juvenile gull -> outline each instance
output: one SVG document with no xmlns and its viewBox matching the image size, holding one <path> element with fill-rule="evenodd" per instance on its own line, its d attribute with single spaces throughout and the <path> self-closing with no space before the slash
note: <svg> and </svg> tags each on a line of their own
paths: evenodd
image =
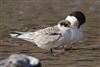
<svg viewBox="0 0 100 67">
<path fill-rule="evenodd" d="M 49 27 L 35 31 L 36 32 L 13 32 L 9 35 L 11 35 L 11 37 L 15 38 L 19 38 L 30 42 L 34 43 L 39 47 L 43 49 L 50 50 L 51 54 L 52 52 L 52 48 L 59 47 L 57 46 L 64 45 L 66 42 L 67 44 L 70 40 L 71 33 L 70 26 L 70 22 L 66 20 L 62 20 L 60 21 L 59 21 L 57 25 L 50 27 Z"/>
</svg>

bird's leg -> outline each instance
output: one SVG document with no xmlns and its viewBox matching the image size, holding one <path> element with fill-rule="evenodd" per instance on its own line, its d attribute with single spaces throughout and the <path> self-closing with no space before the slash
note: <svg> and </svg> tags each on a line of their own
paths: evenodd
<svg viewBox="0 0 100 67">
<path fill-rule="evenodd" d="M 66 45 L 63 45 L 63 48 L 64 52 L 68 50 L 67 49 Z"/>
<path fill-rule="evenodd" d="M 54 49 L 50 48 L 50 53 L 53 54 L 53 50 Z"/>
<path fill-rule="evenodd" d="M 63 45 L 64 52 L 65 51 L 67 51 L 71 49 L 72 48 L 71 43 L 66 44 L 68 45 Z"/>
<path fill-rule="evenodd" d="M 69 43 L 64 49 L 66 51 L 75 49 L 73 48 L 75 44 L 76 43 Z"/>
<path fill-rule="evenodd" d="M 54 55 L 53 50 L 54 49 L 50 48 L 50 55 L 55 56 L 55 53 Z"/>
<path fill-rule="evenodd" d="M 44 54 L 52 54 L 53 56 L 53 49 L 51 48 L 50 47 L 49 51 L 44 52 Z"/>
<path fill-rule="evenodd" d="M 72 50 L 70 49 L 74 49 L 73 48 L 75 44 L 76 43 L 70 43 L 67 47 L 67 49 Z"/>
</svg>

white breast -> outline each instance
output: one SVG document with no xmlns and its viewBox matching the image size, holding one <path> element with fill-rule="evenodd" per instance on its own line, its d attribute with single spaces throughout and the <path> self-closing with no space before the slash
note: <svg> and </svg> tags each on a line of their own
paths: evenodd
<svg viewBox="0 0 100 67">
<path fill-rule="evenodd" d="M 71 31 L 72 32 L 71 37 L 71 42 L 78 42 L 83 40 L 83 33 L 80 29 L 76 28 L 72 28 Z"/>
</svg>

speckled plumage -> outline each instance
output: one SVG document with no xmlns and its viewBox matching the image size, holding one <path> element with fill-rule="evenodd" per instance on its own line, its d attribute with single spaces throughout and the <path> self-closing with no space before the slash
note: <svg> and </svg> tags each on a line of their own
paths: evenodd
<svg viewBox="0 0 100 67">
<path fill-rule="evenodd" d="M 61 45 L 67 43 L 65 42 L 69 42 L 70 38 L 70 29 L 69 25 L 70 25 L 68 21 L 64 20 L 60 21 L 62 23 L 63 22 L 67 25 L 68 23 L 68 27 L 66 26 L 65 28 L 63 25 L 59 27 L 60 23 L 58 23 L 58 25 L 53 26 L 38 30 L 34 32 L 19 32 L 18 31 L 16 35 L 16 33 L 16 31 L 14 35 L 13 33 L 11 34 L 10 35 L 15 38 L 20 38 L 25 40 L 31 42 L 35 43 L 37 46 L 43 49 L 47 49 L 48 50 L 52 48 L 57 47 Z M 17 34 L 19 35 L 17 37 Z M 20 35 L 18 34 L 19 33 L 20 33 Z"/>
</svg>

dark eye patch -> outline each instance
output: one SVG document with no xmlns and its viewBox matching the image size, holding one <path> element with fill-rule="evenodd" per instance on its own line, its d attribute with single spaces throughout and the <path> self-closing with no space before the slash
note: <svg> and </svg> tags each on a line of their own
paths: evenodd
<svg viewBox="0 0 100 67">
<path fill-rule="evenodd" d="M 70 25 L 66 24 L 63 26 L 67 27 Z"/>
<path fill-rule="evenodd" d="M 65 20 L 62 20 L 59 22 L 60 26 L 69 27 L 70 27 L 71 23 L 69 21 Z"/>
<path fill-rule="evenodd" d="M 59 24 L 62 26 L 66 26 L 65 27 L 69 26 L 67 23 L 63 22 Z"/>
</svg>

